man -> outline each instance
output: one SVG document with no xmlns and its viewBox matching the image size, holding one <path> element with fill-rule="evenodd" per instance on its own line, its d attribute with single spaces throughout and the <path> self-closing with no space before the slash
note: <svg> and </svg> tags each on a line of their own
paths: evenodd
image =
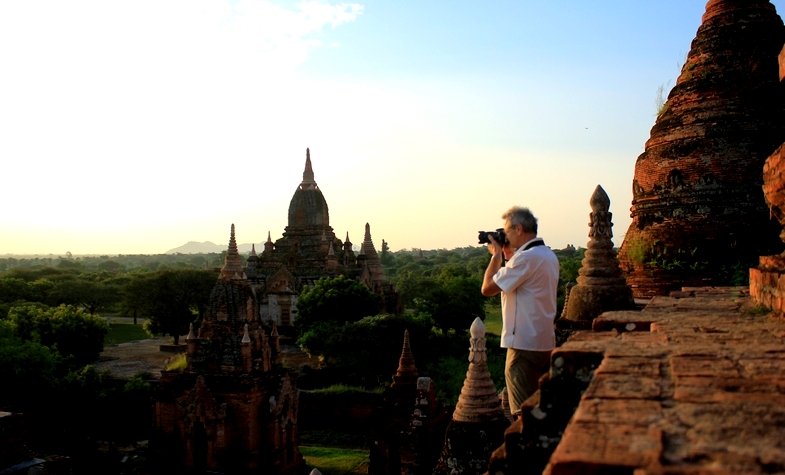
<svg viewBox="0 0 785 475">
<path fill-rule="evenodd" d="M 505 375 L 511 412 L 518 417 L 521 404 L 538 389 L 538 379 L 549 370 L 550 354 L 555 345 L 555 338 L 553 322 L 556 314 L 559 262 L 553 251 L 537 235 L 537 220 L 528 208 L 514 207 L 503 214 L 506 243 L 500 243 L 491 235 L 488 248 L 492 256 L 485 272 L 481 291 L 484 296 L 494 296 L 501 293 L 502 315 L 501 348 L 507 348 Z M 507 258 L 506 266 L 502 263 Z"/>
</svg>

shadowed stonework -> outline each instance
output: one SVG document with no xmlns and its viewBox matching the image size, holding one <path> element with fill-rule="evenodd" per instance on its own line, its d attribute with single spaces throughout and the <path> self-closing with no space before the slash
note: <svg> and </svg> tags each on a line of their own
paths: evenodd
<svg viewBox="0 0 785 475">
<path fill-rule="evenodd" d="M 760 257 L 758 266 L 750 270 L 750 295 L 756 302 L 773 310 L 781 315 L 785 315 L 785 252 L 780 254 Z M 765 198 L 771 214 L 781 224 L 785 224 L 785 144 L 782 144 L 767 160 L 763 169 L 764 182 L 763 187 Z M 785 78 L 785 47 L 779 55 L 780 65 L 780 78 Z M 779 238 L 785 241 L 785 227 Z"/>
<path fill-rule="evenodd" d="M 195 330 L 192 326 L 187 338 L 187 368 L 183 371 L 163 371 L 155 402 L 155 432 L 153 443 L 159 466 L 173 469 L 172 473 L 269 473 L 292 475 L 303 472 L 304 463 L 298 448 L 298 393 L 293 375 L 281 369 L 278 363 L 279 337 L 275 324 L 266 325 L 261 321 L 256 295 L 242 271 L 232 226 L 229 248 L 219 277 L 212 291 L 201 327 Z"/>
<path fill-rule="evenodd" d="M 433 473 L 437 475 L 466 474 L 481 474 L 486 471 L 490 454 L 502 441 L 504 431 L 509 425 L 509 420 L 505 417 L 499 396 L 488 370 L 486 349 L 485 326 L 478 317 L 471 326 L 469 365 L 464 383 L 450 423 L 447 428 L 443 449 Z"/>
<path fill-rule="evenodd" d="M 680 75 L 653 127 L 644 152 L 637 158 L 633 183 L 632 222 L 625 236 L 619 255 L 620 262 L 636 298 L 668 293 L 685 285 L 728 285 L 746 278 L 747 269 L 761 256 L 779 252 L 783 246 L 777 237 L 780 225 L 771 219 L 761 191 L 763 162 L 785 138 L 785 116 L 783 112 L 783 89 L 778 80 L 778 55 L 785 40 L 785 27 L 770 2 L 758 0 L 713 0 L 708 2 L 702 22 Z"/>
</svg>

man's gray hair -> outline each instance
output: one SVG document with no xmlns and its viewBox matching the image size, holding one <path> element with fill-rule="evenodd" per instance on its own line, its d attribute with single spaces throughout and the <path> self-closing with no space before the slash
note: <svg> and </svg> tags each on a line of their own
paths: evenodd
<svg viewBox="0 0 785 475">
<path fill-rule="evenodd" d="M 538 226 L 537 219 L 528 208 L 524 207 L 514 206 L 508 210 L 502 215 L 502 219 L 509 220 L 510 224 L 515 225 L 520 224 L 525 232 L 529 232 L 537 234 L 538 230 Z"/>
</svg>

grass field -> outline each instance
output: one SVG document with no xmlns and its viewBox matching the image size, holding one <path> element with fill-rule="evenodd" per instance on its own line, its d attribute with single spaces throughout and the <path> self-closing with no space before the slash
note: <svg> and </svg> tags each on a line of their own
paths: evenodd
<svg viewBox="0 0 785 475">
<path fill-rule="evenodd" d="M 486 329 L 486 333 L 500 336 L 502 324 L 501 319 L 501 307 L 495 303 L 487 303 L 485 307 L 486 316 L 484 322 Z"/>
<path fill-rule="evenodd" d="M 109 331 L 104 340 L 104 345 L 114 345 L 127 342 L 132 341 L 150 338 L 150 335 L 144 331 L 141 325 L 137 325 L 122 323 L 110 323 Z"/>
<path fill-rule="evenodd" d="M 369 453 L 367 449 L 357 449 L 339 448 L 323 446 L 309 446 L 301 445 L 300 450 L 304 457 L 309 470 L 316 467 L 323 475 L 356 475 L 367 474 L 369 458 Z"/>
</svg>

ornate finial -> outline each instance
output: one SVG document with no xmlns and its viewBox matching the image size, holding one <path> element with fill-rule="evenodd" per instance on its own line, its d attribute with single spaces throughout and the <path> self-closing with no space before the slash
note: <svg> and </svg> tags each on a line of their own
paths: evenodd
<svg viewBox="0 0 785 475">
<path fill-rule="evenodd" d="M 598 184 L 590 200 L 590 204 L 592 211 L 590 214 L 590 228 L 589 237 L 594 241 L 608 241 L 609 245 L 612 237 L 612 213 L 609 212 L 610 206 L 610 200 L 607 194 L 601 186 Z"/>
<path fill-rule="evenodd" d="M 366 223 L 365 228 L 365 234 L 364 239 L 367 240 L 371 240 L 370 227 L 369 223 Z"/>
<path fill-rule="evenodd" d="M 595 190 L 590 199 L 590 204 L 592 211 L 597 212 L 602 211 L 606 212 L 609 211 L 610 205 L 610 200 L 607 194 L 603 188 L 598 184 Z"/>
<path fill-rule="evenodd" d="M 312 167 L 310 156 L 310 152 L 308 148 L 306 151 L 306 160 L 305 169 L 303 173 L 303 180 L 300 186 L 300 189 L 312 189 L 317 187 L 316 183 L 314 179 L 314 173 Z"/>
<path fill-rule="evenodd" d="M 249 333 L 249 327 L 247 323 L 244 326 L 244 333 L 241 342 L 243 344 L 250 344 L 251 342 L 250 336 Z"/>
<path fill-rule="evenodd" d="M 253 256 L 257 256 L 257 254 L 255 250 L 255 244 L 252 243 L 252 247 L 250 255 Z"/>
<path fill-rule="evenodd" d="M 267 241 L 268 243 L 272 243 L 271 239 L 271 235 L 269 229 L 268 231 L 268 236 Z"/>
<path fill-rule="evenodd" d="M 484 363 L 487 361 L 487 357 L 485 345 L 485 327 L 482 321 L 479 317 L 476 317 L 470 328 L 470 342 L 469 363 Z"/>
</svg>

